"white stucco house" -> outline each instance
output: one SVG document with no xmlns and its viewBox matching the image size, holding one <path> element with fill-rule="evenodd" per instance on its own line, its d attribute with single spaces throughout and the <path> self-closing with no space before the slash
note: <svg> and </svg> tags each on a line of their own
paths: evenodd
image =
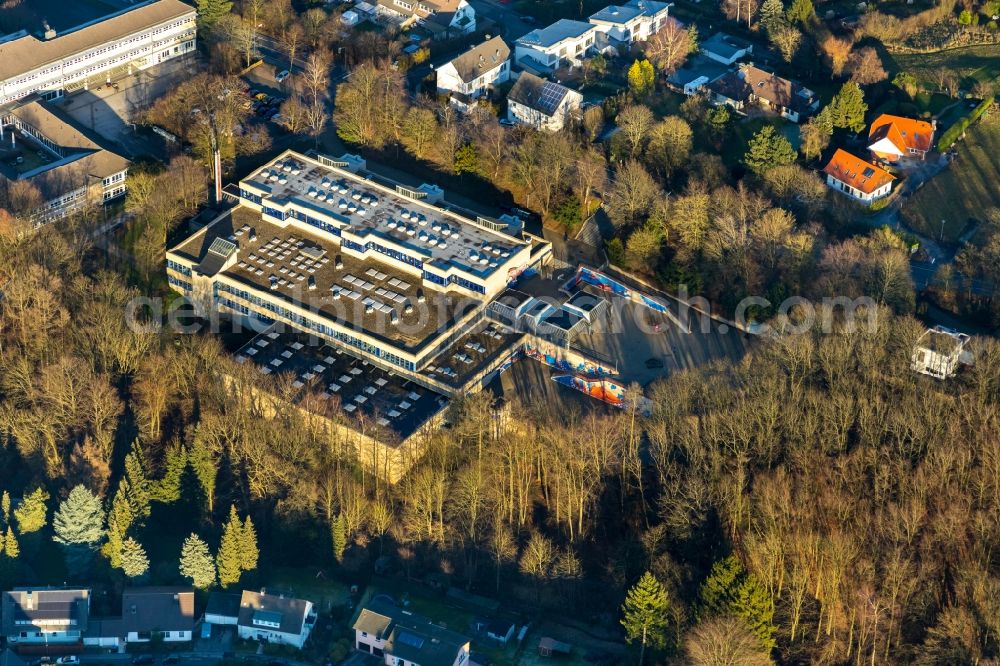
<svg viewBox="0 0 1000 666">
<path fill-rule="evenodd" d="M 249 591 L 244 590 L 241 596 L 237 625 L 239 638 L 293 646 L 302 649 L 315 623 L 317 616 L 310 601 L 283 596 Z"/>
<path fill-rule="evenodd" d="M 528 72 L 523 72 L 508 95 L 508 106 L 507 117 L 510 121 L 531 126 L 538 130 L 549 131 L 557 131 L 563 127 L 571 114 L 580 108 L 583 98 L 580 93 L 562 85 L 542 79 Z"/>
<path fill-rule="evenodd" d="M 91 590 L 79 588 L 19 588 L 4 592 L 0 606 L 3 631 L 8 646 L 59 644 L 82 644 L 83 635 L 87 630 L 90 614 Z"/>
<path fill-rule="evenodd" d="M 533 30 L 517 40 L 515 44 L 515 61 L 519 66 L 528 67 L 541 72 L 551 71 L 563 65 L 579 66 L 588 53 L 595 49 L 598 27 L 590 23 L 566 19 L 561 19 L 544 28 Z"/>
<path fill-rule="evenodd" d="M 869 204 L 890 194 L 895 177 L 883 169 L 839 148 L 824 169 L 827 185 L 836 191 L 863 203 Z"/>
<path fill-rule="evenodd" d="M 616 48 L 620 45 L 628 46 L 637 42 L 646 40 L 661 29 L 667 21 L 671 3 L 654 0 L 631 0 L 622 5 L 608 5 L 589 17 L 589 22 L 598 29 L 598 49 Z"/>
<path fill-rule="evenodd" d="M 500 37 L 495 37 L 476 46 L 438 68 L 436 73 L 437 91 L 440 94 L 452 93 L 452 103 L 464 109 L 470 107 L 476 100 L 485 95 L 495 86 L 507 82 L 510 77 L 510 49 Z"/>
</svg>

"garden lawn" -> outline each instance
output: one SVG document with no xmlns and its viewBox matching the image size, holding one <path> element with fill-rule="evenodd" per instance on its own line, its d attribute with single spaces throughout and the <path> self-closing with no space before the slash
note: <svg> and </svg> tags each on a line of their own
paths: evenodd
<svg viewBox="0 0 1000 666">
<path fill-rule="evenodd" d="M 958 77 L 962 88 L 968 90 L 977 82 L 988 82 L 1000 79 L 1000 45 L 992 44 L 949 49 L 932 53 L 900 54 L 891 56 L 897 69 L 911 73 L 923 87 L 934 90 L 938 88 L 936 72 L 942 68 L 950 70 Z"/>
<path fill-rule="evenodd" d="M 971 220 L 982 220 L 987 209 L 1000 206 L 1000 162 L 997 158 L 1000 153 L 1000 113 L 994 111 L 968 130 L 965 141 L 956 144 L 959 154 L 957 160 L 925 185 L 903 205 L 902 214 L 905 220 L 914 230 L 934 239 L 942 238 L 946 242 L 956 242 Z M 943 234 L 941 220 L 945 221 Z"/>
</svg>

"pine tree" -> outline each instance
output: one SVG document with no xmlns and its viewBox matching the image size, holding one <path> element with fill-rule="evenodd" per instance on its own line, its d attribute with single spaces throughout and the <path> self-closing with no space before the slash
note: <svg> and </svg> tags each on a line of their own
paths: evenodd
<svg viewBox="0 0 1000 666">
<path fill-rule="evenodd" d="M 21 534 L 25 534 L 37 531 L 43 528 L 47 522 L 47 508 L 46 503 L 50 497 L 43 487 L 39 487 L 23 498 L 22 503 L 13 511 Z"/>
<path fill-rule="evenodd" d="M 715 563 L 708 577 L 701 587 L 699 593 L 700 601 L 697 612 L 699 619 L 715 616 L 733 616 L 741 618 L 766 649 L 771 649 L 775 646 L 773 616 L 774 611 L 772 601 L 754 576 L 746 571 L 736 556 L 730 556 Z"/>
<path fill-rule="evenodd" d="M 812 0 L 792 0 L 792 3 L 787 12 L 786 16 L 789 22 L 797 22 L 805 24 L 813 18 L 815 14 L 815 10 Z"/>
<path fill-rule="evenodd" d="M 129 488 L 128 479 L 123 477 L 119 484 L 109 512 L 107 522 L 108 526 L 107 533 L 108 539 L 103 549 L 113 568 L 122 568 L 122 553 L 127 532 L 134 520 L 134 516 L 132 506 L 128 499 Z"/>
<path fill-rule="evenodd" d="M 750 140 L 744 162 L 753 172 L 759 175 L 773 167 L 795 163 L 796 153 L 790 142 L 782 135 L 777 132 L 773 126 L 767 125 L 762 128 Z"/>
<path fill-rule="evenodd" d="M 249 514 L 244 520 L 241 532 L 241 546 L 240 550 L 241 558 L 241 567 L 243 571 L 251 571 L 257 568 L 259 553 L 256 531 Z"/>
<path fill-rule="evenodd" d="M 232 0 L 197 0 L 197 10 L 199 29 L 206 30 L 210 30 L 219 20 L 223 16 L 231 12 L 233 5 Z"/>
<path fill-rule="evenodd" d="M 639 665 L 643 663 L 645 649 L 648 644 L 655 648 L 663 647 L 666 642 L 667 614 L 669 603 L 668 593 L 664 587 L 648 570 L 628 592 L 622 607 L 623 616 L 621 623 L 626 632 L 626 639 L 630 643 L 638 639 L 641 643 Z"/>
<path fill-rule="evenodd" d="M 346 522 L 342 514 L 338 514 L 332 523 L 331 528 L 331 533 L 334 558 L 338 563 L 342 562 L 347 545 L 347 531 Z"/>
<path fill-rule="evenodd" d="M 141 524 L 150 514 L 150 498 L 151 492 L 144 453 L 138 440 L 135 440 L 125 459 L 125 478 L 128 482 L 126 495 L 131 506 L 134 519 Z"/>
<path fill-rule="evenodd" d="M 854 132 L 860 132 L 865 126 L 865 115 L 869 107 L 864 101 L 864 93 L 856 82 L 846 82 L 834 97 L 828 106 L 830 117 L 833 127 L 849 129 Z"/>
<path fill-rule="evenodd" d="M 242 539 L 242 524 L 238 516 L 234 505 L 232 505 L 229 518 L 224 527 L 222 537 L 216 559 L 220 585 L 227 587 L 239 581 L 242 570 L 242 557 L 241 553 Z"/>
<path fill-rule="evenodd" d="M 778 28 L 785 24 L 785 9 L 782 0 L 764 0 L 760 10 L 759 19 L 761 25 L 768 34 L 770 35 Z"/>
<path fill-rule="evenodd" d="M 11 502 L 9 492 L 5 490 L 0 498 L 0 512 L 2 512 L 2 526 L 9 526 L 10 520 Z"/>
<path fill-rule="evenodd" d="M 218 469 L 218 458 L 208 445 L 196 433 L 192 447 L 188 455 L 188 462 L 197 478 L 206 499 L 206 509 L 210 515 L 214 510 L 214 499 L 216 480 Z"/>
<path fill-rule="evenodd" d="M 167 450 L 165 462 L 165 471 L 163 477 L 153 486 L 151 494 L 153 498 L 161 502 L 170 503 L 178 501 L 181 497 L 182 478 L 187 465 L 187 452 L 185 446 L 175 445 Z"/>
<path fill-rule="evenodd" d="M 12 559 L 16 559 L 19 555 L 20 549 L 16 536 L 12 527 L 8 525 L 3 542 L 3 551 L 6 556 Z"/>
<path fill-rule="evenodd" d="M 121 551 L 121 568 L 129 578 L 135 578 L 146 574 L 149 568 L 149 561 L 145 550 L 141 544 L 129 536 L 123 541 Z"/>
<path fill-rule="evenodd" d="M 215 583 L 216 575 L 216 567 L 207 544 L 196 534 L 192 533 L 184 542 L 181 550 L 179 571 L 184 576 L 191 579 L 194 588 L 207 589 Z"/>
<path fill-rule="evenodd" d="M 54 539 L 57 543 L 68 545 L 93 545 L 100 541 L 104 534 L 104 512 L 100 499 L 83 485 L 77 485 L 70 492 L 66 500 L 62 502 L 53 519 Z"/>
</svg>

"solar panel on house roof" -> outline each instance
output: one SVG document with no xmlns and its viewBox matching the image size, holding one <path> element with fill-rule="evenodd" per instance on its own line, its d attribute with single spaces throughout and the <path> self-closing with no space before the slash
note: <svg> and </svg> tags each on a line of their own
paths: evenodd
<svg viewBox="0 0 1000 666">
<path fill-rule="evenodd" d="M 565 94 L 565 88 L 552 82 L 546 82 L 543 86 L 540 93 L 540 98 L 538 102 L 539 107 L 548 114 L 552 114 L 558 107 Z"/>
</svg>

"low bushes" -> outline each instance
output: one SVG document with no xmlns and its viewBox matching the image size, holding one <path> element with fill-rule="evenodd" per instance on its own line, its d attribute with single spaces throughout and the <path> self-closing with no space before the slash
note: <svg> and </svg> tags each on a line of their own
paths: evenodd
<svg viewBox="0 0 1000 666">
<path fill-rule="evenodd" d="M 957 121 L 940 136 L 937 146 L 938 152 L 944 152 L 948 150 L 963 133 L 991 107 L 994 101 L 994 96 L 989 96 L 966 115 Z"/>
</svg>

